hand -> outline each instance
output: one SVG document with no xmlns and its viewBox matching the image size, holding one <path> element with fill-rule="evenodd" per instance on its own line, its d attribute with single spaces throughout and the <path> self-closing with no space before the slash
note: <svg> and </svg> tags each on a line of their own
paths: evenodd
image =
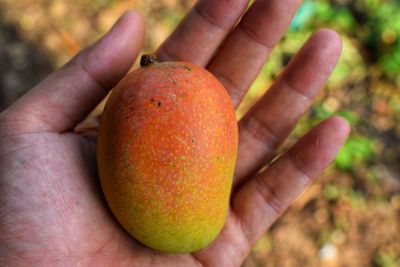
<svg viewBox="0 0 400 267">
<path fill-rule="evenodd" d="M 204 250 L 188 255 L 175 255 L 156 252 L 142 245 L 129 236 L 112 216 L 102 196 L 96 171 L 95 140 L 76 133 L 73 129 L 106 95 L 111 88 L 125 75 L 139 53 L 144 37 L 143 22 L 136 13 L 127 12 L 104 38 L 80 53 L 67 64 L 31 90 L 0 116 L 0 266 L 42 265 L 47 266 L 75 266 L 79 265 L 108 266 L 196 266 L 240 266 L 254 243 L 289 206 L 297 197 L 331 161 L 348 134 L 349 126 L 343 119 L 333 117 L 319 124 L 293 146 L 289 151 L 260 172 L 258 171 L 272 159 L 277 149 L 307 109 L 332 70 L 340 53 L 341 45 L 337 34 L 328 30 L 319 31 L 313 35 L 268 91 L 239 122 L 240 136 L 239 152 L 229 216 L 223 230 L 215 242 Z M 300 0 L 256 0 L 238 25 L 232 30 L 236 22 L 245 10 L 248 1 L 222 1 L 200 0 L 176 30 L 157 51 L 159 59 L 189 61 L 206 67 L 225 85 L 236 107 L 265 62 L 271 50 L 284 33 L 299 4 Z"/>
</svg>

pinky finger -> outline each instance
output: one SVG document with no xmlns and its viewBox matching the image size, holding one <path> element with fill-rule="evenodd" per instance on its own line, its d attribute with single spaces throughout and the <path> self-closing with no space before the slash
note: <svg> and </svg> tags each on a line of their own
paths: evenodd
<svg viewBox="0 0 400 267">
<path fill-rule="evenodd" d="M 263 172 L 250 180 L 238 191 L 233 200 L 233 209 L 240 222 L 243 232 L 251 246 L 282 214 L 295 200 L 314 180 L 329 164 L 333 159 L 349 134 L 349 126 L 347 122 L 340 118 L 336 117 L 332 117 L 319 124 L 301 139 L 299 140 L 295 146 Z"/>
</svg>

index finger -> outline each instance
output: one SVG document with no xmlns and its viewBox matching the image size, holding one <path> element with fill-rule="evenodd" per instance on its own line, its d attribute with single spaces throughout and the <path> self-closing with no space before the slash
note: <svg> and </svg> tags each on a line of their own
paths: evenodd
<svg viewBox="0 0 400 267">
<path fill-rule="evenodd" d="M 247 0 L 221 0 L 217 1 L 211 0 L 199 0 L 176 29 L 170 36 L 161 46 L 156 53 L 158 57 L 161 61 L 188 61 L 204 67 L 209 61 L 226 36 L 245 10 L 249 1 Z"/>
</svg>

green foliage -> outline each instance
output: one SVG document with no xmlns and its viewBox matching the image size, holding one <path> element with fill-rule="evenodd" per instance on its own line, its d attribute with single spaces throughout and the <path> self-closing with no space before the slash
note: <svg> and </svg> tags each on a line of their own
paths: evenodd
<svg viewBox="0 0 400 267">
<path fill-rule="evenodd" d="M 365 207 L 366 206 L 366 202 L 365 195 L 360 191 L 354 188 L 339 185 L 335 184 L 329 184 L 324 187 L 323 192 L 323 197 L 329 201 L 336 201 L 340 199 L 349 202 L 354 208 L 361 209 Z"/>
<path fill-rule="evenodd" d="M 335 1 L 322 0 L 318 1 L 304 0 L 294 19 L 286 36 L 274 50 L 267 63 L 262 70 L 260 75 L 249 92 L 247 102 L 254 102 L 264 93 L 267 87 L 282 70 L 292 57 L 315 30 L 324 27 L 329 27 L 339 31 L 343 41 L 343 53 L 328 83 L 327 89 L 332 90 L 342 85 L 360 81 L 365 81 L 373 70 L 380 75 L 384 76 L 395 84 L 399 80 L 397 76 L 400 72 L 400 43 L 398 36 L 400 36 L 400 2 L 391 0 L 381 0 L 351 1 L 340 4 Z M 317 102 L 306 118 L 302 119 L 294 132 L 298 136 L 303 134 L 313 125 L 333 115 L 339 115 L 346 119 L 355 130 L 337 156 L 335 163 L 338 168 L 348 171 L 368 162 L 374 155 L 373 145 L 374 139 L 368 136 L 360 137 L 357 132 L 361 121 L 357 112 L 348 108 L 344 108 L 333 111 L 322 102 Z M 397 101 L 393 106 L 399 107 Z M 339 103 L 344 99 L 338 99 Z"/>
<path fill-rule="evenodd" d="M 328 184 L 328 185 L 324 187 L 323 194 L 325 198 L 326 199 L 330 201 L 334 201 L 338 199 L 340 197 L 341 189 L 337 185 L 333 184 Z"/>
<path fill-rule="evenodd" d="M 340 116 L 347 120 L 350 124 L 350 125 L 354 125 L 358 122 L 359 118 L 359 116 L 354 112 L 350 110 L 344 109 L 343 109 L 333 112 L 327 110 L 322 103 L 316 103 L 313 108 L 312 119 L 313 117 L 316 121 L 320 121 L 332 116 Z"/>
<path fill-rule="evenodd" d="M 287 35 L 291 40 L 293 33 L 301 31 L 303 35 L 316 30 L 320 27 L 328 27 L 337 30 L 343 36 L 357 39 L 361 42 L 360 51 L 364 53 L 367 64 L 376 65 L 382 69 L 384 75 L 389 78 L 394 79 L 400 71 L 400 2 L 395 0 L 381 0 L 351 1 L 347 4 L 334 4 L 330 1 L 322 1 L 304 0 L 291 25 L 289 33 Z M 340 66 L 341 70 L 345 70 L 344 66 Z M 347 69 L 348 74 L 352 69 Z"/>
<path fill-rule="evenodd" d="M 313 2 L 304 2 L 299 9 L 290 26 L 290 29 L 295 30 L 300 30 L 306 24 L 310 21 L 314 14 L 315 10 L 315 3 Z"/>
<path fill-rule="evenodd" d="M 339 152 L 335 160 L 337 167 L 343 170 L 349 170 L 357 164 L 364 161 L 368 160 L 372 157 L 373 153 L 372 142 L 373 142 L 370 138 L 362 137 L 350 136 L 346 143 Z"/>
<path fill-rule="evenodd" d="M 375 262 L 378 266 L 383 267 L 396 267 L 400 266 L 400 259 L 396 257 L 396 254 L 392 252 L 388 252 L 380 251 L 376 254 L 375 258 Z"/>
</svg>

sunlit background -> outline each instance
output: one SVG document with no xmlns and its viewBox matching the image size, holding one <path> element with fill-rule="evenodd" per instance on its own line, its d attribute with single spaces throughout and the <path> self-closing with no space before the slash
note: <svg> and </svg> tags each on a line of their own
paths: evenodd
<svg viewBox="0 0 400 267">
<path fill-rule="evenodd" d="M 277 75 L 312 32 L 319 28 L 326 27 L 335 29 L 341 34 L 344 44 L 342 57 L 329 82 L 313 107 L 295 130 L 287 146 L 319 121 L 334 114 L 338 114 L 346 118 L 352 125 L 352 134 L 332 166 L 325 173 L 264 236 L 256 245 L 243 266 L 307 266 L 400 267 L 400 30 L 400 2 L 393 0 L 365 0 L 309 1 L 305 0 L 284 39 L 274 51 L 238 112 L 238 116 L 244 113 L 255 100 L 262 95 Z M 193 4 L 194 0 L 131 0 L 127 1 L 107 0 L 0 0 L 0 110 L 4 109 L 23 93 L 64 63 L 82 48 L 91 43 L 109 28 L 124 10 L 137 9 L 144 15 L 147 25 L 147 39 L 144 51 L 153 52 L 173 29 Z"/>
</svg>

